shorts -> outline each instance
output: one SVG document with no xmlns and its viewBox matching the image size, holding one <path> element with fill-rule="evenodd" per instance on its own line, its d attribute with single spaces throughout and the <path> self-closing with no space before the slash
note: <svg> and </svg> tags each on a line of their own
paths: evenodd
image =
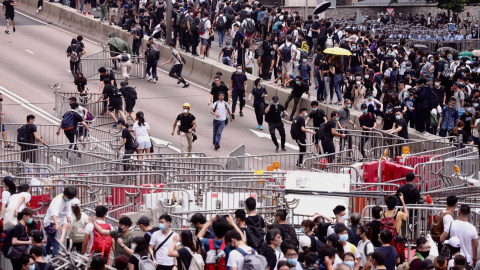
<svg viewBox="0 0 480 270">
<path fill-rule="evenodd" d="M 292 63 L 290 62 L 283 62 L 282 60 L 282 73 L 285 74 L 290 74 L 292 71 Z"/>
<path fill-rule="evenodd" d="M 9 19 L 13 21 L 14 19 L 15 13 L 13 12 L 7 12 L 9 13 L 5 13 L 5 20 L 9 20 Z"/>
<path fill-rule="evenodd" d="M 113 112 L 115 110 L 119 110 L 119 111 L 123 110 L 122 104 L 123 105 L 121 100 L 111 100 L 108 105 L 108 111 Z"/>
<path fill-rule="evenodd" d="M 126 105 L 126 109 L 125 109 L 127 113 L 133 112 L 133 109 L 136 103 L 136 101 L 134 100 L 127 100 L 125 101 Z"/>
<path fill-rule="evenodd" d="M 209 45 L 210 39 L 209 38 L 207 39 L 201 38 L 201 44 L 207 46 Z"/>
<path fill-rule="evenodd" d="M 110 8 L 109 9 L 109 16 L 117 16 L 118 12 L 118 8 L 116 7 L 112 7 Z"/>
<path fill-rule="evenodd" d="M 254 33 L 251 34 L 245 33 L 246 38 L 249 39 L 253 38 L 254 34 Z"/>
<path fill-rule="evenodd" d="M 0 131 L 1 132 L 6 132 L 6 130 L 4 124 L 1 124 Z"/>
<path fill-rule="evenodd" d="M 151 145 L 151 141 L 146 141 L 144 142 L 139 142 L 138 141 L 139 145 L 138 149 L 141 149 L 142 150 L 151 148 L 152 144 Z"/>
<path fill-rule="evenodd" d="M 84 0 L 84 4 L 91 4 L 91 0 Z"/>
</svg>

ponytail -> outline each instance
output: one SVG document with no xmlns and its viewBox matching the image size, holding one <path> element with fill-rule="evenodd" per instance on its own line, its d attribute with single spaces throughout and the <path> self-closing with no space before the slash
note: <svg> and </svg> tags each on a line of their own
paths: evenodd
<svg viewBox="0 0 480 270">
<path fill-rule="evenodd" d="M 145 126 L 145 122 L 144 113 L 141 111 L 140 111 L 136 113 L 136 118 L 138 122 L 138 125 L 141 126 L 143 126 L 141 125 Z"/>
</svg>

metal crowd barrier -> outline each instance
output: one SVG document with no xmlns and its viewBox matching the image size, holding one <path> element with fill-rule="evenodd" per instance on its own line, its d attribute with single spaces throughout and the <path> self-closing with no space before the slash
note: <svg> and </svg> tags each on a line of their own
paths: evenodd
<svg viewBox="0 0 480 270">
<path fill-rule="evenodd" d="M 459 52 L 466 51 L 471 51 L 480 49 L 480 39 L 466 39 L 459 41 L 431 41 L 427 40 L 409 39 L 405 39 L 406 43 L 406 47 L 413 45 L 419 44 L 427 46 L 428 50 L 431 52 L 436 52 L 439 48 L 446 47 L 451 47 Z M 392 45 L 399 44 L 400 39 L 386 39 L 387 45 Z"/>
</svg>

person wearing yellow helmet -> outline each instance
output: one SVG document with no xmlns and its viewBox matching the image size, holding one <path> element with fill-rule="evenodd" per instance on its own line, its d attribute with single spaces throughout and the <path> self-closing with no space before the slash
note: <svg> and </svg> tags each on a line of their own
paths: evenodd
<svg viewBox="0 0 480 270">
<path fill-rule="evenodd" d="M 180 121 L 178 128 L 178 132 L 176 132 L 180 135 L 181 143 L 181 153 L 188 153 L 192 152 L 192 142 L 195 136 L 194 131 L 196 127 L 196 119 L 194 115 L 190 113 L 191 105 L 188 103 L 183 103 L 183 113 L 179 114 L 176 119 L 174 123 L 172 132 L 172 136 L 174 135 L 177 124 Z M 188 144 L 188 149 L 187 147 Z"/>
</svg>

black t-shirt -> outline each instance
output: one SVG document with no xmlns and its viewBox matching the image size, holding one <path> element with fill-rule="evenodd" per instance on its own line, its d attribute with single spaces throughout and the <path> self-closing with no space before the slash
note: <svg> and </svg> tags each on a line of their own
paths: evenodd
<svg viewBox="0 0 480 270">
<path fill-rule="evenodd" d="M 468 136 L 466 132 L 464 131 L 466 130 L 458 130 L 458 136 L 457 134 L 458 139 L 458 143 L 463 144 L 467 144 L 468 142 Z"/>
<path fill-rule="evenodd" d="M 27 230 L 25 226 L 24 227 L 21 223 L 17 223 L 19 224 L 15 225 L 13 233 L 13 237 L 16 238 L 21 241 L 28 241 L 29 239 L 28 235 L 27 234 Z M 23 250 L 27 250 L 28 246 L 29 245 L 18 245 L 14 247 L 17 247 Z"/>
<path fill-rule="evenodd" d="M 144 237 L 147 243 L 149 243 L 154 232 L 158 231 L 160 229 L 157 227 L 154 228 L 148 231 L 144 234 Z"/>
<path fill-rule="evenodd" d="M 266 89 L 263 87 L 262 86 L 259 90 L 257 87 L 254 87 L 251 93 L 254 97 L 254 106 L 258 106 L 262 103 L 265 103 L 264 97 L 261 96 L 264 94 L 266 95 L 267 93 Z"/>
<path fill-rule="evenodd" d="M 357 50 L 353 51 L 352 49 L 351 61 L 351 65 L 350 66 L 352 67 L 361 65 L 361 52 Z"/>
<path fill-rule="evenodd" d="M 189 131 L 187 131 L 193 127 L 193 121 L 196 119 L 194 115 L 190 113 L 187 115 L 186 115 L 182 113 L 177 116 L 176 120 L 179 120 L 180 122 L 180 128 L 179 126 L 180 131 L 185 133 L 189 133 Z"/>
<path fill-rule="evenodd" d="M 165 5 L 160 5 L 162 6 L 158 6 L 156 10 L 156 14 L 157 20 L 160 22 L 163 18 L 164 20 Z"/>
<path fill-rule="evenodd" d="M 229 57 L 231 58 L 233 51 L 233 49 L 231 48 L 223 48 L 222 51 L 223 52 L 223 56 L 221 57 Z"/>
<path fill-rule="evenodd" d="M 336 121 L 333 119 L 331 119 L 326 123 L 325 128 L 326 129 L 325 132 L 326 136 L 325 138 L 328 142 L 332 142 L 334 137 L 331 130 L 333 127 L 334 129 L 336 125 Z"/>
<path fill-rule="evenodd" d="M 100 81 L 103 82 L 105 78 L 109 78 L 111 82 L 112 80 L 114 81 L 114 85 L 118 85 L 116 83 L 115 76 L 114 72 L 110 70 L 107 70 L 107 71 L 106 75 L 104 75 L 100 74 Z"/>
<path fill-rule="evenodd" d="M 267 262 L 267 264 L 272 270 L 276 267 L 278 259 L 279 259 L 276 254 L 275 250 L 269 246 L 265 243 L 264 243 L 261 250 L 261 256 L 262 254 L 265 258 Z"/>
<path fill-rule="evenodd" d="M 314 30 L 318 30 L 320 27 L 319 23 L 317 22 L 313 22 L 310 27 L 310 29 Z M 317 31 L 312 31 L 312 38 L 318 38 L 319 34 L 320 33 L 315 32 Z"/>
<path fill-rule="evenodd" d="M 264 219 L 259 215 L 255 215 L 257 216 L 250 216 L 246 217 L 246 225 L 249 225 L 257 227 L 260 226 L 261 228 L 265 228 L 265 224 Z"/>
<path fill-rule="evenodd" d="M 11 0 L 5 0 L 4 2 L 3 0 L 3 5 L 5 8 L 5 14 L 9 14 L 14 13 L 14 6 L 10 4 L 12 4 L 15 2 Z"/>
<path fill-rule="evenodd" d="M 125 150 L 132 150 L 133 148 L 133 141 L 134 141 L 133 137 L 130 132 L 127 128 L 124 128 L 122 131 L 122 139 L 126 139 L 125 148 Z"/>
<path fill-rule="evenodd" d="M 218 99 L 218 95 L 219 93 L 223 93 L 224 95 L 224 100 L 227 101 L 228 101 L 228 87 L 223 83 L 221 83 L 220 86 L 215 86 L 217 85 L 212 86 L 212 90 L 210 92 L 211 95 L 213 95 L 213 102 L 217 101 Z"/>
<path fill-rule="evenodd" d="M 303 117 L 299 116 L 296 120 L 297 120 L 298 135 L 298 139 L 301 140 L 306 140 L 306 133 L 303 131 L 302 131 L 301 127 L 305 127 L 305 119 Z"/>
<path fill-rule="evenodd" d="M 285 111 L 285 108 L 283 107 L 284 106 L 280 104 L 276 106 L 274 105 L 270 105 L 270 109 L 268 113 L 271 118 L 270 124 L 275 123 L 283 123 L 281 117 L 281 113 Z M 267 119 L 267 116 L 266 117 Z"/>
<path fill-rule="evenodd" d="M 402 127 L 402 129 L 399 133 L 398 131 L 398 136 L 404 138 L 404 139 L 408 139 L 409 137 L 408 133 L 408 129 L 406 121 L 404 118 L 402 118 L 396 122 L 397 127 Z"/>
<path fill-rule="evenodd" d="M 295 97 L 300 98 L 303 94 L 308 92 L 309 90 L 307 85 L 302 82 L 299 84 L 294 84 L 292 92 L 291 92 Z"/>
<path fill-rule="evenodd" d="M 392 129 L 393 125 L 395 121 L 395 114 L 393 113 L 385 113 L 383 120 L 384 120 L 383 127 L 382 129 L 384 130 L 388 130 Z"/>
<path fill-rule="evenodd" d="M 438 98 L 440 103 L 443 104 L 444 96 L 446 92 L 446 90 L 444 86 L 440 86 L 440 87 L 438 90 L 435 86 L 433 89 L 434 93 L 436 94 Z"/>
<path fill-rule="evenodd" d="M 117 101 L 122 101 L 121 97 L 122 97 L 121 95 L 117 96 L 114 96 L 114 92 L 111 85 L 105 85 L 102 93 L 105 97 L 106 94 L 110 100 L 110 102 Z"/>
<path fill-rule="evenodd" d="M 397 193 L 402 193 L 404 197 L 404 200 L 405 204 L 416 204 L 420 198 L 420 194 L 418 190 L 415 186 L 412 185 L 407 183 L 399 188 L 397 191 Z"/>
<path fill-rule="evenodd" d="M 365 114 L 367 115 L 363 114 L 361 115 L 359 120 L 360 124 L 360 126 L 371 127 L 373 127 L 375 122 L 376 122 L 376 119 L 374 115 L 370 113 Z"/>
<path fill-rule="evenodd" d="M 56 268 L 52 267 L 54 266 L 45 262 L 35 262 L 36 267 L 35 270 L 53 270 Z M 47 267 L 48 264 L 48 269 Z M 38 264 L 38 268 L 37 266 Z"/>
<path fill-rule="evenodd" d="M 318 109 L 315 111 L 312 110 L 308 116 L 309 118 L 313 119 L 313 121 L 314 127 L 318 127 L 323 123 L 325 122 L 324 117 L 326 117 L 325 113 L 322 109 Z"/>
<path fill-rule="evenodd" d="M 172 18 L 174 19 L 174 23 L 172 25 L 173 28 L 179 28 L 179 26 L 177 26 L 177 14 L 178 14 L 182 11 L 178 11 L 172 10 Z"/>
<path fill-rule="evenodd" d="M 472 117 L 474 116 L 471 114 L 464 113 L 460 116 L 460 120 L 462 120 L 463 121 L 465 125 L 464 124 L 464 129 L 463 129 L 469 137 L 471 134 L 471 126 L 470 128 Z"/>
<path fill-rule="evenodd" d="M 80 123 L 84 121 L 84 120 L 81 114 L 77 112 L 70 111 L 66 113 L 65 113 L 62 118 L 66 116 L 66 114 L 72 112 L 74 113 L 73 118 L 73 129 L 69 130 L 64 132 L 72 133 L 76 133 L 78 125 L 78 123 Z"/>
<path fill-rule="evenodd" d="M 81 54 L 81 53 L 83 50 L 81 46 L 79 45 L 70 45 L 67 49 L 67 51 L 66 52 L 70 54 L 73 52 L 76 52 L 79 60 L 80 60 Z"/>
<path fill-rule="evenodd" d="M 231 80 L 233 80 L 233 89 L 231 89 L 238 92 L 242 92 L 245 91 L 245 87 L 244 82 L 247 81 L 247 76 L 243 73 L 237 74 L 239 73 L 234 72 L 231 77 Z"/>
<path fill-rule="evenodd" d="M 374 220 L 370 222 L 365 225 L 369 227 L 372 229 L 372 236 L 371 240 L 374 246 L 376 247 L 380 247 L 381 245 L 381 244 L 379 240 L 380 229 L 381 221 L 379 220 Z"/>
<path fill-rule="evenodd" d="M 33 133 L 36 132 L 37 132 L 37 127 L 35 125 L 31 124 L 26 124 L 26 137 L 25 142 L 27 143 L 34 144 L 35 142 L 35 138 Z"/>
<path fill-rule="evenodd" d="M 75 79 L 75 84 L 77 87 L 79 92 L 82 93 L 85 91 L 85 87 L 87 84 L 87 79 L 85 78 L 84 77 L 82 82 L 81 82 L 77 79 Z"/>
<path fill-rule="evenodd" d="M 182 260 L 185 267 L 184 269 L 189 269 L 191 263 L 192 257 L 190 250 L 184 247 L 183 247 L 178 250 L 177 251 L 180 256 L 181 257 L 177 258 L 178 264 L 176 265 L 181 266 L 182 264 L 183 263 L 179 260 Z M 180 267 L 177 268 L 180 269 Z"/>
</svg>

